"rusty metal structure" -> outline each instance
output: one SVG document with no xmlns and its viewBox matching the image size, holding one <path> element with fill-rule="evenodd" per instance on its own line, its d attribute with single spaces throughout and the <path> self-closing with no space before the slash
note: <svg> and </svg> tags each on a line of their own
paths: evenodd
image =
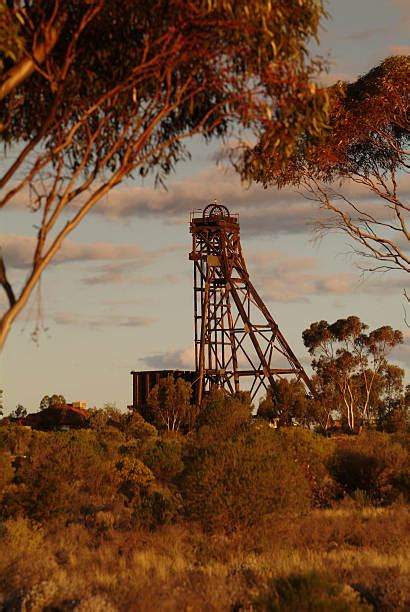
<svg viewBox="0 0 410 612">
<path fill-rule="evenodd" d="M 295 376 L 304 382 L 308 389 L 314 394 L 309 378 L 281 332 L 266 306 L 250 280 L 240 242 L 240 228 L 238 215 L 232 215 L 226 207 L 214 202 L 202 211 L 191 213 L 190 230 L 192 237 L 192 251 L 189 256 L 194 266 L 194 313 L 195 335 L 195 402 L 200 405 L 205 394 L 214 386 L 222 387 L 232 395 L 241 389 L 241 381 L 247 377 L 252 400 L 263 387 L 274 394 L 275 381 L 279 377 Z"/>
</svg>

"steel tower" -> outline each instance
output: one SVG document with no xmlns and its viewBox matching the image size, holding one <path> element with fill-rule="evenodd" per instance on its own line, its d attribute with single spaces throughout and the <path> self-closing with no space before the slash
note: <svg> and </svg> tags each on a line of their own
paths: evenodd
<svg viewBox="0 0 410 612">
<path fill-rule="evenodd" d="M 231 215 L 225 206 L 214 203 L 206 207 L 203 212 L 191 214 L 190 229 L 193 239 L 193 247 L 189 257 L 194 263 L 194 310 L 195 332 L 196 403 L 200 406 L 205 392 L 215 385 L 224 388 L 232 394 L 240 390 L 240 381 L 243 376 L 250 380 L 250 391 L 252 400 L 263 386 L 267 390 L 275 390 L 275 379 L 290 375 L 302 380 L 310 391 L 314 392 L 308 376 L 279 329 L 277 324 L 251 282 L 241 248 L 239 219 L 237 215 Z"/>
</svg>

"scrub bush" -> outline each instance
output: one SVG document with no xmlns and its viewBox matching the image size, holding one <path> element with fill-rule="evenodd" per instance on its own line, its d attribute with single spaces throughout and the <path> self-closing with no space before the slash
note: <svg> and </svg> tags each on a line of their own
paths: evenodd
<svg viewBox="0 0 410 612">
<path fill-rule="evenodd" d="M 299 427 L 291 427 L 287 428 L 281 428 L 277 433 L 283 448 L 283 452 L 290 454 L 295 462 L 299 465 L 305 476 L 311 489 L 315 505 L 320 506 L 329 506 L 333 500 L 337 492 L 337 486 L 334 480 L 330 475 L 327 466 L 328 461 L 334 452 L 335 446 L 334 442 L 324 437 L 309 430 Z"/>
<path fill-rule="evenodd" d="M 281 511 L 297 512 L 310 506 L 311 495 L 308 483 L 299 465 L 286 453 L 276 433 L 268 428 L 261 428 L 248 432 L 237 438 L 200 448 L 187 462 L 187 466 L 180 483 L 180 491 L 183 498 L 186 516 L 195 520 L 199 520 L 204 527 L 214 529 L 219 527 L 231 531 L 241 526 L 254 524 L 263 516 L 269 513 Z"/>
<path fill-rule="evenodd" d="M 222 390 L 213 390 L 207 400 L 196 420 L 197 440 L 200 444 L 206 445 L 211 442 L 224 441 L 240 434 L 250 426 L 251 420 L 251 404 L 249 394 L 245 393 L 239 393 L 234 397 L 226 396 Z"/>
<path fill-rule="evenodd" d="M 267 593 L 255 602 L 255 609 L 273 612 L 309 612 L 313 611 L 318 612 L 370 612 L 372 608 L 360 600 L 359 594 L 350 587 L 339 582 L 327 574 L 313 571 L 307 574 L 291 575 L 285 578 L 279 578 L 273 581 Z"/>
<path fill-rule="evenodd" d="M 341 441 L 336 448 L 335 452 L 329 463 L 331 474 L 347 494 L 352 495 L 355 491 L 360 490 L 364 492 L 377 503 L 388 503 L 397 498 L 401 491 L 397 484 L 408 465 L 408 453 L 403 446 L 393 441 L 388 434 L 379 432 L 367 432 L 359 436 Z"/>
</svg>

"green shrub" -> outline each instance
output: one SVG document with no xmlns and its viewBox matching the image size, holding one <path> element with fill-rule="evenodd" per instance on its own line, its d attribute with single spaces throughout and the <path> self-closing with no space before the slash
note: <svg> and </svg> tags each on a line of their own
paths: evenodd
<svg viewBox="0 0 410 612">
<path fill-rule="evenodd" d="M 214 441 L 224 441 L 240 434 L 248 428 L 251 422 L 251 404 L 249 394 L 245 393 L 239 393 L 234 397 L 228 396 L 221 390 L 216 390 L 212 391 L 200 412 L 196 421 L 197 437 L 199 444 L 206 445 Z"/>
<path fill-rule="evenodd" d="M 13 458 L 10 452 L 0 450 L 0 502 L 8 486 L 14 478 Z"/>
<path fill-rule="evenodd" d="M 156 428 L 145 420 L 139 413 L 134 411 L 124 419 L 124 431 L 128 439 L 134 439 L 143 442 L 154 440 L 158 437 L 158 432 Z"/>
<path fill-rule="evenodd" d="M 260 403 L 257 412 L 258 417 L 264 418 L 270 420 L 277 418 L 281 426 L 290 426 L 294 422 L 305 425 L 314 424 L 317 420 L 317 403 L 307 396 L 305 386 L 301 380 L 296 380 L 278 379 L 275 383 L 273 389 L 267 392 L 265 398 Z M 272 399 L 275 398 L 275 403 Z"/>
<path fill-rule="evenodd" d="M 129 500 L 140 497 L 141 490 L 145 488 L 155 478 L 152 472 L 140 459 L 128 456 L 125 456 L 115 465 L 120 479 L 119 491 Z"/>
<path fill-rule="evenodd" d="M 0 596 L 14 590 L 20 593 L 28 587 L 49 577 L 51 573 L 56 571 L 58 566 L 52 551 L 52 542 L 46 542 L 46 531 L 42 526 L 20 517 L 8 520 L 2 524 L 0 534 L 0 546 L 1 550 L 0 559 Z M 19 606 L 8 608 L 20 610 L 24 609 Z"/>
<path fill-rule="evenodd" d="M 401 490 L 394 485 L 398 477 L 406 467 L 408 460 L 407 452 L 401 445 L 395 442 L 389 434 L 378 432 L 366 432 L 365 434 L 343 441 L 337 446 L 334 454 L 329 463 L 330 470 L 335 479 L 342 487 L 345 492 L 351 495 L 359 489 L 378 502 L 389 502 L 396 498 Z"/>
<path fill-rule="evenodd" d="M 408 504 L 410 501 L 410 468 L 407 468 L 395 474 L 393 474 L 390 479 L 390 482 L 395 492 L 402 494 L 404 499 Z"/>
<path fill-rule="evenodd" d="M 175 477 L 183 471 L 184 467 L 182 459 L 182 454 L 183 446 L 181 440 L 175 436 L 160 439 L 155 445 L 151 445 L 144 454 L 144 462 L 152 471 L 156 478 L 166 482 L 172 481 Z"/>
<path fill-rule="evenodd" d="M 403 433 L 408 432 L 409 428 L 409 418 L 410 414 L 407 406 L 397 406 L 382 416 L 379 420 L 377 428 L 388 433 L 403 432 Z"/>
<path fill-rule="evenodd" d="M 326 438 L 307 429 L 299 427 L 289 427 L 278 430 L 277 434 L 285 452 L 290 454 L 303 471 L 311 489 L 314 501 L 317 506 L 328 506 L 334 498 L 336 494 L 336 484 L 330 474 L 327 466 L 329 459 L 332 455 L 335 447 L 334 442 Z"/>
<path fill-rule="evenodd" d="M 97 448 L 104 454 L 105 458 L 115 459 L 118 454 L 120 446 L 126 442 L 126 435 L 119 429 L 110 425 L 107 425 L 94 432 L 88 432 L 80 431 L 78 432 L 79 436 L 85 434 L 85 439 L 90 440 L 95 439 L 95 448 Z"/>
<path fill-rule="evenodd" d="M 406 450 L 408 454 L 410 451 L 410 432 L 405 432 L 401 431 L 403 432 L 397 432 L 393 434 L 392 434 L 390 439 L 394 442 L 400 444 L 403 448 L 407 449 Z"/>
<path fill-rule="evenodd" d="M 311 498 L 308 484 L 300 467 L 285 451 L 275 432 L 267 427 L 244 434 L 239 437 L 198 449 L 187 461 L 186 470 L 180 482 L 180 491 L 184 501 L 186 514 L 190 519 L 198 520 L 207 528 L 223 527 L 228 530 L 233 530 L 240 526 L 253 524 L 259 520 L 261 516 L 276 511 L 299 511 L 309 505 Z"/>
<path fill-rule="evenodd" d="M 20 426 L 14 423 L 0 424 L 0 448 L 10 452 L 14 455 L 24 455 L 27 453 L 32 437 L 35 434 L 30 429 Z"/>
<path fill-rule="evenodd" d="M 50 433 L 35 432 L 26 456 L 16 459 L 15 487 L 3 497 L 3 512 L 9 516 L 22 514 L 37 520 L 43 520 L 55 516 L 63 516 L 67 519 L 76 519 L 98 507 L 112 502 L 116 497 L 119 483 L 119 477 L 110 458 L 105 455 L 104 447 L 97 442 L 93 433 L 88 431 Z"/>
<path fill-rule="evenodd" d="M 359 594 L 347 585 L 343 585 L 328 575 L 314 571 L 307 574 L 295 575 L 277 579 L 271 584 L 267 592 L 254 603 L 256 609 L 272 612 L 368 612 L 373 608 L 360 600 Z"/>
<path fill-rule="evenodd" d="M 179 514 L 181 505 L 178 497 L 169 489 L 156 483 L 153 483 L 142 498 L 135 511 L 135 515 L 137 519 L 138 524 L 149 529 L 154 529 L 158 527 L 175 521 Z"/>
</svg>

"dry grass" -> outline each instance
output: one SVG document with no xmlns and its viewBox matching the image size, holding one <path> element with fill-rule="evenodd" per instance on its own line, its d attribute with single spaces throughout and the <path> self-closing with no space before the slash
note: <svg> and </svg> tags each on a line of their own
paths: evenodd
<svg viewBox="0 0 410 612">
<path fill-rule="evenodd" d="M 405 610 L 410 603 L 407 588 L 410 562 L 407 550 L 408 514 L 406 506 L 398 506 L 387 509 L 358 509 L 342 507 L 332 510 L 314 511 L 300 518 L 272 517 L 254 529 L 229 535 L 221 534 L 206 535 L 194 525 L 175 525 L 153 532 L 123 532 L 109 528 L 102 537 L 88 531 L 83 526 L 72 524 L 63 529 L 58 525 L 49 524 L 47 529 L 34 526 L 24 519 L 11 520 L 6 523 L 0 546 L 0 589 L 6 609 L 40 611 L 51 605 L 57 610 L 105 611 L 122 610 L 138 610 L 150 612 L 154 610 L 215 610 L 248 609 L 273 579 L 315 570 L 328 572 L 342 583 L 351 585 L 378 610 Z"/>
</svg>

